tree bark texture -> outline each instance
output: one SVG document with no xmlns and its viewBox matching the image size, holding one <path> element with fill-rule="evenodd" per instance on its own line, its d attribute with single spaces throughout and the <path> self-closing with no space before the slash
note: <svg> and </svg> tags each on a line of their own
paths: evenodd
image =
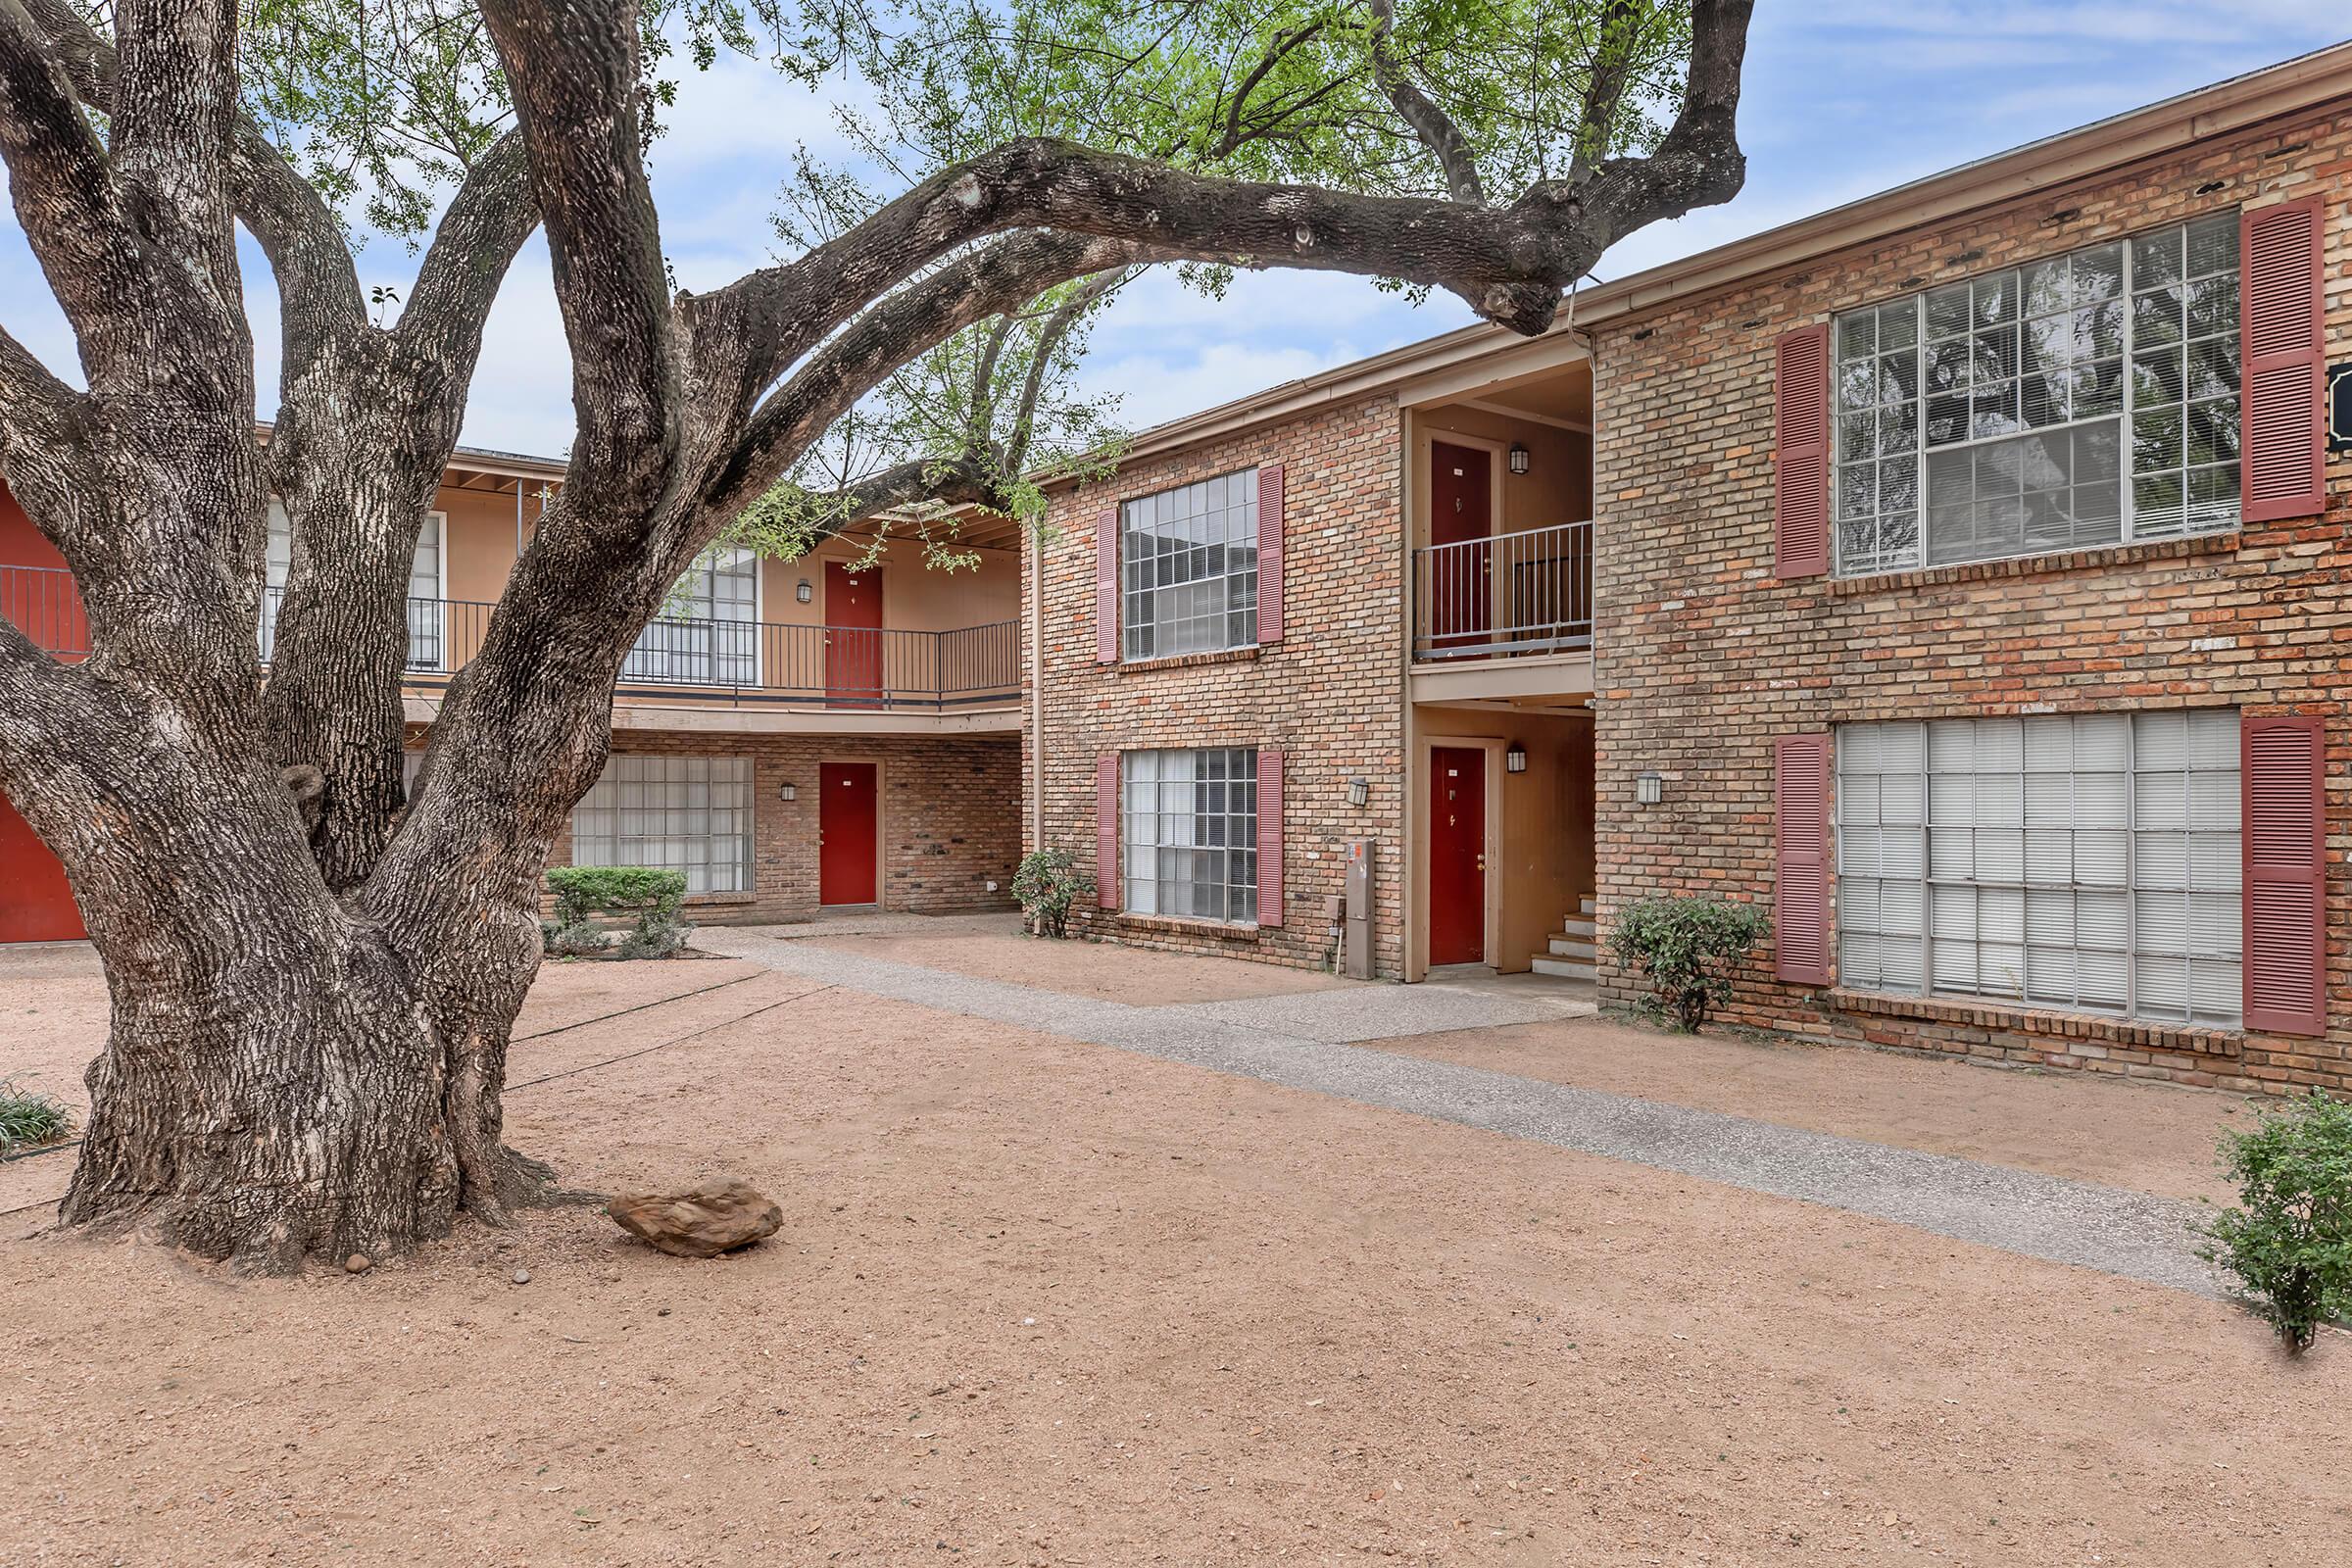
<svg viewBox="0 0 2352 1568">
<path fill-rule="evenodd" d="M 65 864 L 110 983 L 112 1029 L 88 1079 L 94 1107 L 62 1219 L 93 1230 L 135 1226 L 196 1253 L 266 1273 L 361 1251 L 381 1258 L 446 1233 L 462 1213 L 503 1223 L 551 1174 L 503 1146 L 502 1102 L 510 1032 L 540 958 L 536 889 L 553 842 L 606 761 L 613 682 L 637 635 L 696 555 L 863 395 L 934 345 L 1075 278 L 1173 259 L 1371 272 L 1453 289 L 1493 321 L 1542 331 L 1569 286 L 1619 234 L 1739 188 L 1736 107 L 1746 0 L 1696 0 L 1690 78 L 1681 117 L 1649 159 L 1602 159 L 1501 206 L 1485 203 L 1464 143 L 1388 60 L 1389 91 L 1445 167 L 1455 202 L 1232 182 L 1058 141 L 1021 140 L 931 176 L 836 240 L 706 295 L 670 294 L 642 153 L 639 12 L 618 0 L 483 0 L 518 122 L 470 166 L 395 326 L 371 323 L 334 216 L 238 104 L 234 0 L 121 0 L 106 37 L 66 0 L 0 0 L 0 146 L 18 218 L 78 340 L 87 390 L 69 388 L 0 329 L 0 476 L 70 564 L 85 600 L 92 653 L 61 664 L 0 619 L 0 785 Z M 570 346 L 577 431 L 564 487 L 514 568 L 476 656 L 451 682 L 412 797 L 401 784 L 407 580 L 420 523 L 454 445 L 490 304 L 516 250 L 543 223 Z M 281 405 L 266 445 L 254 440 L 253 360 L 233 230 L 241 220 L 269 253 L 281 294 Z M 270 498 L 288 513 L 293 557 L 265 680 L 257 637 Z M 922 467 L 877 476 L 874 495 L 901 497 Z"/>
</svg>

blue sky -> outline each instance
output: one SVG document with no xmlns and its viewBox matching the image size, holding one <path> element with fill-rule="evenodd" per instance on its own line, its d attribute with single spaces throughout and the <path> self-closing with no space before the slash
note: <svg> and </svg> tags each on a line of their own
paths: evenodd
<svg viewBox="0 0 2352 1568">
<path fill-rule="evenodd" d="M 1604 279 L 1708 247 L 1943 169 L 2337 41 L 2347 30 L 2340 5 L 2322 0 L 1760 0 L 1753 24 L 1740 121 L 1750 177 L 1737 201 L 1629 237 L 1596 270 Z M 1467 311 L 1446 296 L 1416 309 L 1358 280 L 1297 272 L 1245 274 L 1221 302 L 1208 301 L 1156 274 L 1130 288 L 1100 326 L 1081 379 L 1089 390 L 1121 398 L 1121 419 L 1138 427 L 1466 323 Z M 686 82 L 653 161 L 667 251 L 684 287 L 709 288 L 769 259 L 774 192 L 796 142 L 837 148 L 829 107 L 748 62 L 730 61 Z M 494 315 L 463 437 L 470 445 L 554 454 L 569 443 L 568 366 L 541 244 L 520 257 Z M 0 224 L 0 320 L 61 372 L 73 368 L 72 340 L 12 220 Z M 275 404 L 274 301 L 265 265 L 247 245 L 249 295 L 262 355 L 263 415 Z M 362 253 L 363 280 L 405 290 L 415 263 L 400 244 L 378 241 Z"/>
</svg>

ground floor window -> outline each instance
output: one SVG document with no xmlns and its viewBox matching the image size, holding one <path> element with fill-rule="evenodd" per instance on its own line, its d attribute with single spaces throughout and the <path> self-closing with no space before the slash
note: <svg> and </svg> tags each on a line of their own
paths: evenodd
<svg viewBox="0 0 2352 1568">
<path fill-rule="evenodd" d="M 1847 724 L 1838 730 L 1838 935 L 1840 983 L 1863 990 L 1968 995 L 2177 1023 L 2234 1027 L 2240 1020 L 2239 721 L 2233 710 Z"/>
<path fill-rule="evenodd" d="M 580 865 L 632 865 L 677 869 L 686 873 L 688 893 L 740 892 L 751 890 L 752 763 L 749 758 L 613 756 L 599 780 L 572 813 L 572 863 Z"/>
<path fill-rule="evenodd" d="M 1252 749 L 1133 751 L 1124 754 L 1121 821 L 1122 907 L 1130 912 L 1250 924 L 1257 919 L 1257 752 Z"/>
</svg>

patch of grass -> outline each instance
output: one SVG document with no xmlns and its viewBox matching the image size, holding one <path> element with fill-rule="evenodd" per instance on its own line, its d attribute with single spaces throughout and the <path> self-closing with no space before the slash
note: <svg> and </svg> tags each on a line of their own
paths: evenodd
<svg viewBox="0 0 2352 1568">
<path fill-rule="evenodd" d="M 63 1140 L 71 1130 L 71 1115 L 63 1103 L 45 1092 L 24 1089 L 15 1079 L 0 1079 L 0 1154 L 13 1153 Z"/>
</svg>

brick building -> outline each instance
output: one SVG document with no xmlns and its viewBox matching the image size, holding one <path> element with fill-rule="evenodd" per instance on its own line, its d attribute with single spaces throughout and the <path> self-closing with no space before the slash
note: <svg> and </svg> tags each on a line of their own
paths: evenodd
<svg viewBox="0 0 2352 1568">
<path fill-rule="evenodd" d="M 2344 460 L 2325 451 L 2326 365 L 2352 337 L 2352 46 L 2335 47 L 1579 294 L 1569 323 L 1532 343 L 1485 327 L 1451 334 L 1145 432 L 1113 482 L 1058 491 L 1029 600 L 1027 839 L 1077 849 L 1099 872 L 1097 935 L 1298 963 L 1327 961 L 1349 843 L 1371 845 L 1375 972 L 1410 981 L 1451 961 L 1506 970 L 1575 964 L 1633 899 L 1688 891 L 1772 905 L 1777 938 L 1738 986 L 1738 1021 L 1834 1038 L 2243 1087 L 2351 1086 L 2352 898 L 2347 898 Z M 1630 1001 L 1638 981 L 1601 956 L 1603 999 Z"/>
<path fill-rule="evenodd" d="M 705 922 L 777 919 L 842 906 L 928 912 L 1007 906 L 1018 851 L 1019 553 L 1013 528 L 1003 525 L 962 537 L 977 564 L 953 572 L 928 569 L 913 542 L 890 542 L 870 561 L 870 538 L 839 538 L 801 562 L 760 562 L 739 553 L 703 561 L 640 640 L 615 688 L 611 761 L 555 850 L 556 861 L 670 865 L 688 874 L 690 917 Z M 409 596 L 411 650 L 405 692 L 413 747 L 420 748 L 449 680 L 478 647 L 512 565 L 564 468 L 559 461 L 461 449 L 421 523 Z M 88 637 L 69 571 L 29 520 L 0 489 L 0 611 L 63 660 L 81 657 Z M 0 800 L 0 942 L 76 939 L 81 923 L 61 868 L 5 800 Z M 266 662 L 292 552 L 282 522 L 273 528 L 260 636 Z"/>
</svg>

